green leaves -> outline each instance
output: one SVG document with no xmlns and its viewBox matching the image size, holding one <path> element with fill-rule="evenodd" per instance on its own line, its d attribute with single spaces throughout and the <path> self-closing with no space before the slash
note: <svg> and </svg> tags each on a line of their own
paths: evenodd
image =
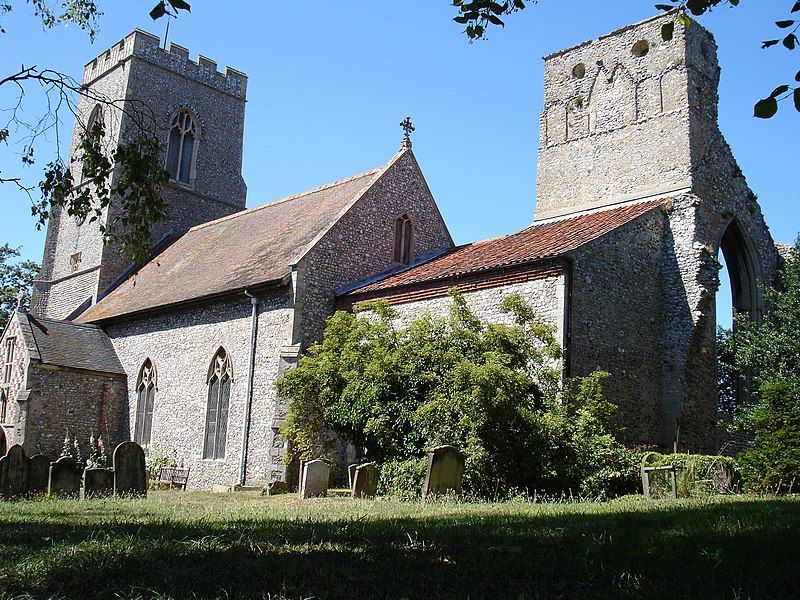
<svg viewBox="0 0 800 600">
<path fill-rule="evenodd" d="M 754 116 L 758 118 L 767 119 L 772 117 L 776 114 L 778 109 L 776 97 L 771 96 L 757 102 L 754 107 Z"/>
<path fill-rule="evenodd" d="M 491 0 L 453 0 L 452 4 L 459 9 L 459 14 L 453 18 L 455 22 L 466 26 L 464 31 L 471 42 L 477 39 L 483 39 L 489 26 L 496 26 L 505 27 L 505 22 L 499 17 L 524 9 L 526 5 L 523 0 L 506 1 L 501 3 Z"/>
</svg>

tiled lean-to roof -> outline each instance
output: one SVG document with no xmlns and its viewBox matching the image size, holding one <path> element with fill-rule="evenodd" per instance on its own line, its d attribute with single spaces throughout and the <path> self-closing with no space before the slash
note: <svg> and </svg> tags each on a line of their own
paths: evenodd
<svg viewBox="0 0 800 600">
<path fill-rule="evenodd" d="M 459 246 L 430 260 L 348 291 L 343 297 L 354 301 L 362 297 L 375 297 L 401 289 L 425 286 L 508 267 L 548 261 L 562 256 L 598 238 L 631 221 L 665 202 L 661 198 L 560 219 L 537 223 L 513 234 Z"/>
<path fill-rule="evenodd" d="M 79 324 L 35 316 L 17 311 L 14 316 L 18 319 L 31 358 L 44 364 L 113 374 L 126 375 L 116 354 L 111 341 L 102 329 L 95 325 Z"/>
<path fill-rule="evenodd" d="M 393 161 L 382 167 L 302 193 L 193 227 L 101 300 L 78 317 L 77 322 L 98 322 L 149 310 L 222 295 L 257 286 L 280 281 L 291 273 L 292 264 L 320 234 L 327 230 L 384 172 Z"/>
</svg>

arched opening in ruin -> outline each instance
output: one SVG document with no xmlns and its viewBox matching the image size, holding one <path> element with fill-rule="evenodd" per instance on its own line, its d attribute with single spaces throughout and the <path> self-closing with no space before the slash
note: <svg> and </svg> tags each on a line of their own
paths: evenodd
<svg viewBox="0 0 800 600">
<path fill-rule="evenodd" d="M 722 267 L 719 273 L 720 287 L 716 294 L 717 358 L 718 408 L 720 412 L 731 414 L 740 403 L 748 398 L 748 390 L 747 377 L 733 371 L 733 350 L 729 335 L 734 331 L 736 315 L 743 315 L 759 323 L 763 312 L 763 303 L 759 286 L 761 274 L 755 249 L 741 226 L 736 220 L 732 220 L 725 227 L 719 242 L 718 260 Z"/>
</svg>

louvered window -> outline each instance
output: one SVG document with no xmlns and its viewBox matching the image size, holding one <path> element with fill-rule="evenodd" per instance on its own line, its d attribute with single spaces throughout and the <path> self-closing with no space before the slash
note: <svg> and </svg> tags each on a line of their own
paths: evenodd
<svg viewBox="0 0 800 600">
<path fill-rule="evenodd" d="M 169 134 L 167 156 L 167 170 L 171 179 L 189 187 L 194 178 L 193 171 L 194 162 L 197 149 L 196 147 L 199 136 L 199 128 L 192 114 L 187 110 L 183 110 L 176 114 L 172 121 Z"/>
</svg>

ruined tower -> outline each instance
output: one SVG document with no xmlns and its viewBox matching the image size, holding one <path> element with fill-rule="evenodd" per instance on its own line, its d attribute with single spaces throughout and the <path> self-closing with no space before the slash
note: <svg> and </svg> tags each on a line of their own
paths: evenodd
<svg viewBox="0 0 800 600">
<path fill-rule="evenodd" d="M 716 422 L 716 293 L 719 287 L 720 252 L 724 257 L 731 273 L 733 308 L 758 320 L 764 309 L 758 283 L 772 283 L 779 258 L 760 208 L 717 125 L 719 69 L 714 36 L 695 21 L 684 27 L 673 12 L 648 19 L 545 57 L 545 99 L 541 119 L 536 222 L 659 198 L 664 199 L 660 241 L 646 251 L 659 257 L 661 287 L 649 291 L 660 300 L 661 313 L 650 317 L 659 321 L 661 374 L 659 378 L 661 414 L 661 445 L 670 447 L 678 434 L 680 447 L 695 450 L 714 450 L 719 441 L 708 438 Z M 662 40 L 662 25 L 674 22 L 674 37 Z M 626 352 L 637 353 L 637 348 L 620 341 Z M 620 285 L 640 285 L 635 281 L 619 281 Z"/>
<path fill-rule="evenodd" d="M 229 67 L 224 73 L 218 72 L 216 63 L 202 56 L 196 61 L 190 59 L 188 50 L 172 43 L 168 50 L 161 49 L 159 38 L 138 29 L 92 61 L 84 69 L 83 84 L 91 93 L 80 98 L 71 151 L 74 156 L 82 135 L 100 118 L 104 128 L 103 145 L 108 151 L 149 129 L 164 145 L 164 165 L 171 179 L 162 191 L 168 206 L 168 217 L 151 231 L 151 241 L 154 245 L 199 224 L 245 209 L 246 188 L 241 172 L 247 76 Z M 35 314 L 53 318 L 70 318 L 96 301 L 131 267 L 130 259 L 115 246 L 105 243 L 99 225 L 112 222 L 119 213 L 119 202 L 112 201 L 98 221 L 77 221 L 64 211 L 56 209 L 49 220 L 41 275 L 32 309 Z M 70 165 L 76 181 L 81 182 L 81 165 L 74 161 Z M 111 182 L 113 187 L 117 176 L 115 172 Z M 98 103 L 97 96 L 107 101 Z"/>
</svg>

